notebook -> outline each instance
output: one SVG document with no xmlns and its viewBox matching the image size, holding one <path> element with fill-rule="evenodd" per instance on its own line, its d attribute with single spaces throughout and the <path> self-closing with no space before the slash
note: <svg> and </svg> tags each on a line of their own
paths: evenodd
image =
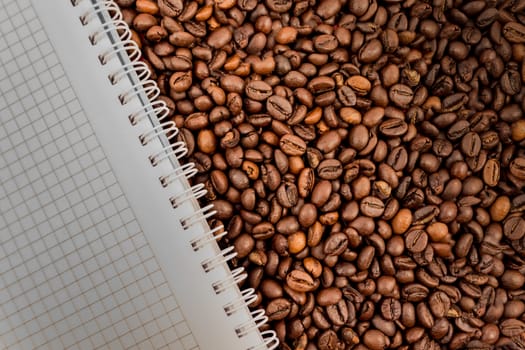
<svg viewBox="0 0 525 350">
<path fill-rule="evenodd" d="M 166 106 L 156 99 L 159 90 L 152 81 L 115 3 L 105 0 L 0 0 L 0 349 L 202 349 L 274 349 L 278 342 L 274 332 L 259 330 L 267 319 L 263 311 L 250 311 L 247 305 L 255 300 L 254 289 L 240 290 L 237 285 L 247 275 L 242 269 L 230 270 L 226 262 L 235 255 L 230 247 L 221 251 L 216 241 L 221 229 L 210 230 L 205 220 L 214 213 L 212 207 L 200 208 L 195 198 L 204 194 L 202 185 L 190 186 L 187 178 L 196 172 L 191 164 L 180 165 L 178 160 L 186 153 L 185 145 L 172 139 L 178 131 L 172 122 L 165 120 Z"/>
</svg>

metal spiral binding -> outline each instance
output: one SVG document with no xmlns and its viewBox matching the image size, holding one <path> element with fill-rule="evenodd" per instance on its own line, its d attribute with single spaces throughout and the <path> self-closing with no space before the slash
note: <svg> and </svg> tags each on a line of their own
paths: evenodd
<svg viewBox="0 0 525 350">
<path fill-rule="evenodd" d="M 152 140 L 158 137 L 162 134 L 166 135 L 168 140 L 170 140 L 177 135 L 179 131 L 176 125 L 173 121 L 169 121 L 160 124 L 156 126 L 149 131 L 144 133 L 139 136 L 139 140 L 141 141 L 142 145 L 146 145 Z"/>
<path fill-rule="evenodd" d="M 198 210 L 190 215 L 181 219 L 180 222 L 183 228 L 186 230 L 188 229 L 198 222 L 200 222 L 209 218 L 215 215 L 217 210 L 213 210 L 214 206 L 215 205 L 211 204 L 204 207 L 202 207 Z"/>
<path fill-rule="evenodd" d="M 257 300 L 257 295 L 255 294 L 255 290 L 252 288 L 248 288 L 241 291 L 242 297 L 234 302 L 229 303 L 224 306 L 224 309 L 227 315 L 231 315 L 241 308 L 245 307 L 245 305 L 249 305 Z"/>
<path fill-rule="evenodd" d="M 231 287 L 245 280 L 248 276 L 243 267 L 239 267 L 231 271 L 231 275 L 226 279 L 221 281 L 213 282 L 212 287 L 216 294 L 220 294 Z"/>
<path fill-rule="evenodd" d="M 177 179 L 184 177 L 188 179 L 197 174 L 199 172 L 196 168 L 194 163 L 187 163 L 182 165 L 169 174 L 167 175 L 160 176 L 159 179 L 160 182 L 163 187 L 167 187 L 171 183 Z"/>
<path fill-rule="evenodd" d="M 108 78 L 113 85 L 117 84 L 120 80 L 132 71 L 136 73 L 140 81 L 141 80 L 148 80 L 151 76 L 151 72 L 146 64 L 141 61 L 136 62 L 131 62 L 124 65 L 114 73 L 109 75 Z"/>
<path fill-rule="evenodd" d="M 184 191 L 180 194 L 177 195 L 170 198 L 170 201 L 173 207 L 173 208 L 177 208 L 179 205 L 181 203 L 192 198 L 198 199 L 204 196 L 207 192 L 206 188 L 205 190 L 205 185 L 201 183 L 202 184 L 197 184 Z"/>
<path fill-rule="evenodd" d="M 153 80 L 145 80 L 138 83 L 134 85 L 125 92 L 119 95 L 118 97 L 122 105 L 124 105 L 128 103 L 137 96 L 142 93 L 146 94 L 150 100 L 155 100 L 160 94 L 160 90 L 155 81 Z"/>
<path fill-rule="evenodd" d="M 279 344 L 279 340 L 278 339 L 275 331 L 271 330 L 267 330 L 262 332 L 261 333 L 262 338 L 263 336 L 264 343 L 253 347 L 248 348 L 247 350 L 271 350 L 277 348 Z"/>
<path fill-rule="evenodd" d="M 133 72 L 137 75 L 139 81 L 126 91 L 118 95 L 118 99 L 122 104 L 126 104 L 142 95 L 148 97 L 148 103 L 129 115 L 130 124 L 135 125 L 154 114 L 161 123 L 139 136 L 140 142 L 145 145 L 164 134 L 170 140 L 178 134 L 178 129 L 173 121 L 161 122 L 171 114 L 169 109 L 164 101 L 157 99 L 160 94 L 160 90 L 155 81 L 151 79 L 151 72 L 146 64 L 140 60 L 142 51 L 132 39 L 131 31 L 122 18 L 122 14 L 117 4 L 112 0 L 99 0 L 94 4 L 90 2 L 91 9 L 80 16 L 80 22 L 85 26 L 99 16 L 109 17 L 109 21 L 87 37 L 92 46 L 102 45 L 103 39 L 116 32 L 120 41 L 107 45 L 98 58 L 102 66 L 121 55 L 127 55 L 130 61 L 108 75 L 108 79 L 112 85 L 116 85 L 124 78 Z M 188 151 L 184 142 L 180 141 L 163 148 L 155 154 L 148 157 L 153 167 L 166 160 L 172 158 L 180 159 L 186 155 Z M 243 309 L 258 299 L 253 287 L 241 291 L 241 297 L 226 304 L 223 308 L 226 315 L 230 316 Z M 212 283 L 212 287 L 217 295 L 237 285 L 248 277 L 243 267 L 233 269 L 227 278 Z M 167 187 L 172 183 L 182 178 L 189 178 L 197 174 L 197 169 L 193 163 L 187 163 L 169 173 L 158 178 L 163 187 Z M 259 329 L 268 319 L 263 310 L 251 311 L 251 320 L 237 326 L 235 330 L 239 338 Z M 221 225 L 190 241 L 192 249 L 196 251 L 228 234 Z M 188 216 L 179 219 L 183 229 L 187 230 L 195 224 L 211 217 L 216 213 L 212 204 L 200 209 Z M 185 201 L 197 199 L 207 194 L 204 184 L 197 184 L 182 193 L 170 198 L 170 202 L 175 208 Z M 203 270 L 208 272 L 232 259 L 237 255 L 232 246 L 222 250 L 219 255 L 202 261 Z M 262 343 L 250 347 L 246 350 L 275 349 L 279 343 L 276 332 L 271 330 L 267 330 L 260 333 L 263 339 Z M 85 0 L 70 0 L 72 5 L 76 7 Z"/>
<path fill-rule="evenodd" d="M 112 48 L 107 50 L 103 53 L 98 56 L 99 60 L 102 65 L 105 65 L 112 57 L 116 56 L 121 53 L 127 54 L 131 60 L 136 60 L 141 57 L 141 53 L 140 49 L 137 45 L 132 39 L 121 41 L 121 42 L 112 46 Z"/>
<path fill-rule="evenodd" d="M 237 256 L 237 252 L 234 252 L 234 246 L 229 246 L 221 251 L 219 255 L 215 256 L 215 257 L 204 260 L 201 264 L 205 272 L 209 272 L 215 268 L 216 267 L 223 264 Z"/>
<path fill-rule="evenodd" d="M 252 320 L 244 323 L 239 326 L 235 329 L 238 336 L 241 337 L 245 336 L 255 329 L 267 323 L 268 318 L 265 314 L 264 309 L 259 309 L 251 312 Z"/>
<path fill-rule="evenodd" d="M 132 35 L 130 31 L 126 30 L 127 26 L 126 22 L 122 20 L 117 20 L 113 23 L 115 28 L 111 27 L 103 28 L 102 31 L 98 31 L 88 37 L 92 45 L 96 45 L 100 39 L 116 29 L 117 33 L 120 33 L 118 37 L 122 40 L 126 40 L 131 39 Z"/>
<path fill-rule="evenodd" d="M 153 101 L 148 106 L 154 113 L 157 117 L 159 121 L 163 121 L 164 119 L 168 117 L 170 111 L 165 102 L 160 100 Z M 129 119 L 132 125 L 135 125 L 142 120 L 148 116 L 149 110 L 145 109 L 138 112 L 133 113 L 129 115 Z"/>
<path fill-rule="evenodd" d="M 161 151 L 154 155 L 149 156 L 150 161 L 153 166 L 157 166 L 161 162 L 168 159 L 172 156 L 178 159 L 182 158 L 186 155 L 188 151 L 183 141 L 179 141 L 169 146 L 164 147 Z"/>
<path fill-rule="evenodd" d="M 113 23 L 122 20 L 122 14 L 119 9 L 118 5 L 112 0 L 102 0 L 98 5 L 98 7 L 94 7 L 85 14 L 80 16 L 80 20 L 83 25 L 87 25 L 94 18 L 100 14 L 105 13 L 109 14 Z M 72 1 L 74 6 L 78 5 L 80 1 Z"/>
<path fill-rule="evenodd" d="M 224 227 L 225 226 L 221 225 L 207 232 L 203 235 L 197 238 L 193 239 L 190 243 L 194 251 L 197 251 L 207 244 L 213 242 L 211 241 L 216 241 L 225 236 L 228 234 L 228 231 L 224 231 Z M 221 233 L 216 233 L 219 232 Z"/>
</svg>

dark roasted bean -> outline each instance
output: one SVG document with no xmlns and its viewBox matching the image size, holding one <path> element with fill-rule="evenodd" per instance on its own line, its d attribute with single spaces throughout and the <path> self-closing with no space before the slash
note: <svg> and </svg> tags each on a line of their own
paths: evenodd
<svg viewBox="0 0 525 350">
<path fill-rule="evenodd" d="M 525 211 L 525 121 L 524 117 L 525 1 L 400 1 L 354 0 L 350 1 L 218 0 L 211 2 L 171 0 L 117 0 L 124 17 L 161 92 L 159 99 L 167 103 L 170 118 L 181 131 L 173 140 L 186 142 L 189 154 L 180 162 L 194 162 L 197 173 L 191 182 L 208 190 L 201 204 L 214 203 L 218 215 L 209 222 L 212 229 L 225 225 L 229 233 L 219 240 L 220 246 L 232 246 L 238 255 L 230 264 L 248 269 L 247 285 L 256 289 L 257 300 L 249 308 L 263 308 L 284 349 L 315 350 L 396 348 L 410 350 L 519 348 L 525 345 L 524 307 Z"/>
</svg>

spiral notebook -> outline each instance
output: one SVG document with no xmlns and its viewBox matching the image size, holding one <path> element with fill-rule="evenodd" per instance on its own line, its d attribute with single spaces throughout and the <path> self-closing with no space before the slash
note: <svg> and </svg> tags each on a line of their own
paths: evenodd
<svg viewBox="0 0 525 350">
<path fill-rule="evenodd" d="M 234 256 L 231 248 L 220 250 L 216 242 L 219 230 L 211 231 L 205 220 L 214 213 L 212 207 L 200 208 L 196 198 L 204 193 L 201 185 L 190 187 L 187 178 L 196 172 L 191 163 L 181 166 L 178 161 L 186 152 L 184 145 L 173 140 L 178 130 L 172 122 L 165 120 L 167 107 L 155 98 L 159 93 L 144 64 L 116 5 L 108 0 L 0 0 L 0 349 L 202 349 L 269 349 L 277 347 L 275 332 L 259 330 L 266 320 L 263 311 L 250 311 L 246 305 L 256 299 L 253 289 L 240 290 L 237 285 L 247 274 L 241 269 L 231 271 L 226 262 Z"/>
</svg>

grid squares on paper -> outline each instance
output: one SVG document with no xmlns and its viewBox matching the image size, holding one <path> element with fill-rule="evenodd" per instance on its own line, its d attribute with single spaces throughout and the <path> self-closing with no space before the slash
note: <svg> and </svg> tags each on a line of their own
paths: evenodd
<svg viewBox="0 0 525 350">
<path fill-rule="evenodd" d="M 0 0 L 0 344 L 6 349 L 199 349 L 176 301 L 119 184 L 49 40 L 29 0 Z"/>
</svg>

